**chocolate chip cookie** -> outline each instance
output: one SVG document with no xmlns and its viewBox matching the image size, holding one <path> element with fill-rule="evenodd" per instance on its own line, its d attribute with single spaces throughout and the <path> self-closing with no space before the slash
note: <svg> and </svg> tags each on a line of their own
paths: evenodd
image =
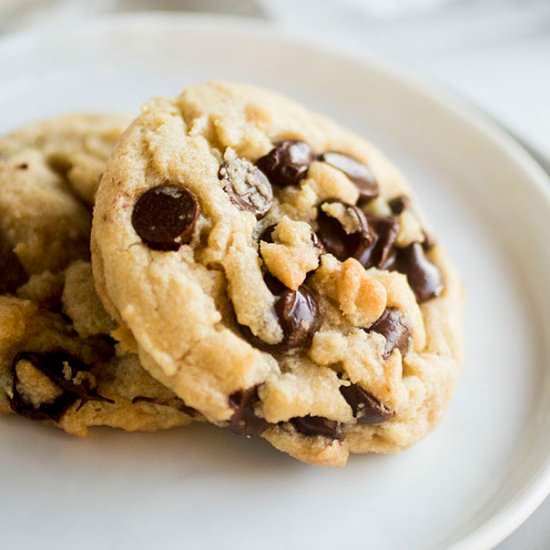
<svg viewBox="0 0 550 550">
<path fill-rule="evenodd" d="M 13 413 L 54 425 L 74 435 L 85 436 L 91 426 L 109 426 L 131 431 L 154 431 L 184 425 L 190 422 L 192 411 L 168 389 L 157 382 L 143 369 L 134 354 L 117 354 L 112 340 L 105 334 L 83 337 L 76 333 L 74 326 L 63 316 L 40 307 L 32 301 L 4 295 L 0 299 L 0 322 L 2 329 L 0 340 L 0 412 Z"/>
<path fill-rule="evenodd" d="M 89 256 L 91 207 L 85 200 L 92 200 L 108 153 L 123 129 L 122 118 L 91 115 L 75 115 L 40 123 L 0 139 L 0 328 L 0 412 L 10 412 L 58 426 L 69 433 L 85 435 L 89 427 L 98 425 L 118 427 L 127 430 L 156 430 L 187 424 L 194 413 L 170 390 L 162 386 L 142 368 L 135 354 L 120 353 L 109 333 L 117 327 L 103 308 L 95 292 Z"/>
<path fill-rule="evenodd" d="M 101 181 L 93 221 L 92 249 L 95 284 L 108 313 L 122 326 L 118 332 L 135 345 L 143 366 L 158 380 L 211 422 L 248 436 L 261 435 L 275 447 L 303 461 L 316 464 L 343 465 L 351 453 L 399 451 L 420 439 L 439 421 L 450 398 L 460 368 L 462 287 L 442 250 L 420 218 L 409 188 L 400 173 L 370 143 L 283 97 L 249 86 L 215 82 L 186 88 L 177 99 L 158 99 L 148 104 L 118 144 Z"/>
<path fill-rule="evenodd" d="M 107 159 L 120 136 L 130 121 L 127 116 L 111 114 L 107 115 L 95 114 L 70 114 L 44 120 L 14 131 L 4 138 L 0 138 L 0 155 L 15 156 L 23 150 L 34 149 L 41 153 L 47 166 L 56 173 L 62 176 L 73 191 L 74 195 L 90 205 L 93 204 L 95 193 Z"/>
</svg>

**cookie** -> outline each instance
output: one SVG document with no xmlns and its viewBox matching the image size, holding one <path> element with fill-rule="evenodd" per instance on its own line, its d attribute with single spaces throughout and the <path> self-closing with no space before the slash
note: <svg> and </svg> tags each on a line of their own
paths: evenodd
<svg viewBox="0 0 550 550">
<path fill-rule="evenodd" d="M 158 99 L 148 104 L 123 137 L 109 161 L 97 194 L 92 233 L 92 257 L 97 290 L 109 314 L 121 325 L 120 334 L 136 346 L 142 365 L 158 380 L 213 423 L 246 435 L 259 435 L 279 449 L 309 464 L 344 465 L 350 453 L 395 452 L 415 443 L 437 424 L 447 405 L 460 369 L 462 338 L 462 287 L 442 249 L 428 232 L 403 177 L 373 146 L 327 119 L 277 95 L 249 86 L 215 82 L 189 87 L 176 99 Z"/>
<path fill-rule="evenodd" d="M 0 297 L 0 323 L 2 327 L 0 342 L 0 412 L 12 413 L 54 425 L 74 435 L 85 436 L 92 426 L 108 426 L 131 431 L 155 431 L 189 424 L 192 412 L 169 389 L 165 388 L 144 371 L 135 355 L 125 354 L 118 356 L 111 340 L 105 335 L 83 338 L 76 334 L 73 326 L 59 315 L 41 308 L 31 301 L 5 295 Z"/>
<path fill-rule="evenodd" d="M 2 183 L 0 198 L 0 260 L 8 267 L 0 278 L 0 293 L 12 290 L 27 277 L 47 271 L 59 271 L 73 259 L 89 257 L 89 238 L 91 223 L 91 203 L 108 155 L 127 122 L 123 116 L 81 115 L 69 115 L 38 123 L 0 138 L 0 179 Z"/>
<path fill-rule="evenodd" d="M 128 117 L 123 115 L 79 114 L 70 114 L 48 119 L 14 131 L 4 138 L 0 139 L 0 155 L 12 156 L 26 149 L 34 149 L 40 151 L 47 166 L 64 179 L 76 196 L 92 206 L 95 193 L 107 159 L 120 136 L 129 123 Z"/>
<path fill-rule="evenodd" d="M 110 426 L 132 431 L 152 431 L 188 424 L 193 413 L 174 393 L 157 382 L 141 366 L 135 354 L 119 353 L 109 333 L 117 327 L 103 308 L 95 292 L 89 256 L 91 209 L 79 194 L 86 186 L 91 200 L 108 151 L 122 132 L 121 117 L 77 115 L 55 119 L 19 131 L 0 140 L 0 256 L 3 268 L 0 275 L 0 410 L 54 425 L 76 435 L 86 435 L 90 426 Z M 62 169 L 58 159 L 65 159 Z"/>
</svg>

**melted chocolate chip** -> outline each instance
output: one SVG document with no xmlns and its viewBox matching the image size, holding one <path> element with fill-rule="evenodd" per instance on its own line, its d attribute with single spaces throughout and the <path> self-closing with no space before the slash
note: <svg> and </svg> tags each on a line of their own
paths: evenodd
<svg viewBox="0 0 550 550">
<path fill-rule="evenodd" d="M 321 322 L 318 302 L 316 294 L 306 285 L 302 285 L 295 291 L 287 288 L 281 281 L 266 271 L 264 275 L 264 282 L 272 294 L 277 297 L 275 304 L 275 311 L 278 317 L 280 325 L 283 331 L 283 340 L 276 344 L 267 344 L 253 334 L 247 326 L 239 325 L 243 336 L 254 346 L 266 351 L 281 352 L 291 349 L 307 347 L 311 342 L 312 337 L 319 327 Z M 276 225 L 269 225 L 261 234 L 258 240 L 272 243 L 272 235 Z M 312 232 L 312 240 L 315 245 L 318 237 Z"/>
<path fill-rule="evenodd" d="M 24 267 L 18 257 L 6 241 L 0 237 L 0 294 L 13 293 L 20 286 L 27 282 L 29 277 Z"/>
<path fill-rule="evenodd" d="M 392 199 L 387 203 L 394 215 L 399 215 L 407 209 L 410 208 L 411 202 L 410 198 L 405 195 L 401 195 Z"/>
<path fill-rule="evenodd" d="M 410 335 L 408 327 L 404 322 L 403 316 L 399 310 L 395 308 L 387 308 L 380 318 L 369 328 L 369 332 L 372 331 L 380 334 L 386 338 L 386 342 L 383 355 L 384 359 L 387 359 L 395 348 L 399 349 L 403 357 L 407 351 L 409 346 Z"/>
<path fill-rule="evenodd" d="M 14 383 L 12 391 L 13 395 L 10 399 L 10 406 L 13 412 L 30 419 L 37 420 L 53 420 L 57 423 L 66 411 L 76 400 L 74 396 L 68 393 L 63 393 L 51 403 L 43 403 L 37 409 L 29 402 L 16 390 L 15 385 L 18 380 L 14 376 Z"/>
<path fill-rule="evenodd" d="M 12 364 L 12 396 L 10 400 L 10 405 L 14 412 L 26 417 L 39 420 L 50 419 L 58 422 L 69 407 L 78 400 L 80 400 L 79 408 L 90 400 L 112 402 L 114 401 L 100 396 L 90 387 L 85 379 L 80 383 L 75 383 L 75 376 L 80 372 L 87 372 L 89 367 L 71 354 L 61 351 L 57 352 L 21 352 L 16 355 Z M 28 361 L 39 371 L 46 376 L 64 392 L 51 403 L 43 403 L 37 408 L 22 395 L 18 391 L 17 363 L 21 361 Z M 70 377 L 66 376 L 66 368 L 70 368 Z"/>
<path fill-rule="evenodd" d="M 343 439 L 343 436 L 340 424 L 337 422 L 323 417 L 306 415 L 305 417 L 293 417 L 289 422 L 293 425 L 297 432 L 307 436 L 322 436 L 330 439 L 337 440 Z"/>
<path fill-rule="evenodd" d="M 385 269 L 393 262 L 394 246 L 399 230 L 399 226 L 395 219 L 390 217 L 385 218 L 373 216 L 367 216 L 367 218 L 371 233 L 375 236 L 372 243 L 361 251 L 361 253 L 355 256 L 358 260 L 365 268 L 374 267 Z"/>
<path fill-rule="evenodd" d="M 229 426 L 232 431 L 240 435 L 251 436 L 259 436 L 269 427 L 269 423 L 263 418 L 257 416 L 254 409 L 256 404 L 259 400 L 258 393 L 258 386 L 254 386 L 245 390 L 234 392 L 229 398 L 230 405 L 235 411 L 229 421 Z"/>
<path fill-rule="evenodd" d="M 355 220 L 356 231 L 348 234 L 340 221 L 326 213 L 322 208 L 324 204 L 333 204 L 339 201 L 327 201 L 319 207 L 317 220 L 319 237 L 327 252 L 331 253 L 341 261 L 351 257 L 357 259 L 365 268 L 376 267 L 384 269 L 391 263 L 394 244 L 398 234 L 398 222 L 392 217 L 385 218 L 374 216 L 366 216 L 358 207 L 341 203 L 346 209 L 346 214 L 350 219 Z"/>
<path fill-rule="evenodd" d="M 320 314 L 317 298 L 315 293 L 304 284 L 295 291 L 288 289 L 277 279 L 268 273 L 264 277 L 266 284 L 272 293 L 277 296 L 275 308 L 283 333 L 283 340 L 276 344 L 268 344 L 253 334 L 249 327 L 243 325 L 239 325 L 242 335 L 254 346 L 265 351 L 274 352 L 283 352 L 293 349 L 304 348 L 309 346 L 314 335 L 321 323 Z"/>
<path fill-rule="evenodd" d="M 313 246 L 320 250 L 320 254 L 325 252 L 325 248 L 323 244 L 316 233 L 312 231 L 311 236 L 311 240 L 313 244 Z"/>
<path fill-rule="evenodd" d="M 277 278 L 267 271 L 264 275 L 264 281 L 266 285 L 269 289 L 272 294 L 276 296 L 279 296 L 287 290 L 287 287 Z"/>
<path fill-rule="evenodd" d="M 257 166 L 269 179 L 272 184 L 281 187 L 298 185 L 302 179 L 306 176 L 308 169 L 314 157 L 310 146 L 304 142 L 293 140 L 286 140 L 277 143 L 271 151 L 257 161 Z"/>
<path fill-rule="evenodd" d="M 319 206 L 317 220 L 318 227 L 317 234 L 326 251 L 342 261 L 350 257 L 362 257 L 365 253 L 369 251 L 375 240 L 375 236 L 369 227 L 367 219 L 361 210 L 355 206 L 343 203 L 339 201 L 326 201 Z M 345 214 L 353 221 L 356 226 L 356 231 L 349 233 L 346 232 L 341 222 L 327 213 L 323 209 L 323 205 L 339 203 L 345 207 Z"/>
<path fill-rule="evenodd" d="M 247 160 L 231 156 L 225 154 L 226 162 L 220 167 L 218 175 L 221 181 L 224 190 L 228 195 L 231 201 L 238 207 L 243 210 L 252 212 L 259 219 L 265 216 L 271 208 L 273 199 L 273 195 L 271 183 L 262 171 Z"/>
<path fill-rule="evenodd" d="M 109 335 L 105 334 L 101 334 L 96 336 L 88 338 L 88 342 L 92 344 L 95 354 L 98 356 L 99 360 L 105 362 L 111 359 L 116 353 L 116 349 L 117 341 Z"/>
<path fill-rule="evenodd" d="M 394 269 L 406 275 L 408 282 L 415 294 L 417 299 L 420 303 L 424 302 L 439 295 L 444 288 L 442 275 L 437 266 L 430 261 L 426 256 L 423 247 L 421 243 L 415 242 L 405 248 L 398 250 L 395 260 Z"/>
<path fill-rule="evenodd" d="M 313 336 L 320 326 L 320 315 L 318 303 L 315 293 L 303 284 L 298 290 L 294 291 L 286 289 L 281 293 L 275 305 L 275 310 L 278 316 L 284 335 L 283 344 L 286 349 L 290 349 L 307 347 L 311 342 Z"/>
<path fill-rule="evenodd" d="M 272 243 L 273 241 L 273 233 L 276 227 L 276 224 L 272 224 L 265 228 L 260 235 L 258 240 L 260 241 L 264 241 L 268 243 Z"/>
<path fill-rule="evenodd" d="M 182 245 L 191 242 L 193 230 L 200 212 L 198 200 L 192 192 L 182 187 L 170 184 L 163 184 L 150 189 L 141 195 L 135 204 L 132 215 L 132 224 L 136 232 L 149 247 L 155 250 L 176 250 Z"/>
<path fill-rule="evenodd" d="M 358 189 L 361 200 L 369 200 L 378 196 L 379 192 L 379 185 L 369 167 L 361 162 L 345 154 L 337 152 L 327 152 L 320 155 L 320 159 L 330 165 L 344 173 L 349 179 L 353 181 Z"/>
<path fill-rule="evenodd" d="M 340 391 L 346 401 L 352 409 L 354 415 L 360 424 L 377 424 L 385 422 L 395 414 L 375 397 L 357 384 L 352 384 L 348 386 L 341 386 Z"/>
</svg>

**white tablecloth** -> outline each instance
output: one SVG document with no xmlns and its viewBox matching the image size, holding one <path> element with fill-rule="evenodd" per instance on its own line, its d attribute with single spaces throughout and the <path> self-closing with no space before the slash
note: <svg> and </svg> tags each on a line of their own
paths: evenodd
<svg viewBox="0 0 550 550">
<path fill-rule="evenodd" d="M 524 138 L 550 157 L 550 0 L 447 0 L 447 6 L 442 10 L 399 18 L 376 18 L 368 8 L 369 0 L 96 0 L 92 2 L 69 0 L 0 0 L 0 32 L 36 25 L 44 25 L 53 20 L 79 18 L 92 13 L 142 9 L 189 9 L 240 14 L 268 19 L 293 32 L 358 54 L 369 51 L 443 82 L 469 97 Z M 547 500 L 531 518 L 505 542 L 497 550 L 549 550 L 550 544 L 550 511 L 550 500 Z M 377 6 L 388 6 L 388 0 L 385 4 L 377 0 Z"/>
</svg>

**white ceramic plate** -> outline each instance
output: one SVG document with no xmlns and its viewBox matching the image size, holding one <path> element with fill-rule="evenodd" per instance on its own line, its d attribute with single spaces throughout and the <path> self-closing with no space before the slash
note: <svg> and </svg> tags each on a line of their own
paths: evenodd
<svg viewBox="0 0 550 550">
<path fill-rule="evenodd" d="M 524 520 L 550 490 L 550 375 L 547 344 L 550 340 L 550 181 L 513 141 L 448 98 L 375 62 L 349 59 L 285 38 L 261 26 L 224 19 L 170 16 L 108 18 L 78 29 L 52 30 L 0 42 L 0 131 L 64 111 L 136 111 L 142 101 L 154 95 L 175 94 L 186 83 L 215 77 L 255 82 L 294 96 L 311 108 L 323 111 L 378 143 L 408 176 L 437 232 L 462 271 L 467 289 L 465 370 L 455 398 L 441 427 L 416 447 L 397 456 L 354 457 L 344 470 L 307 467 L 271 449 L 263 441 L 248 441 L 207 426 L 149 435 L 100 430 L 83 442 L 18 418 L 1 419 L 0 474 L 0 519 L 2 548 L 109 549 L 121 548 L 252 549 L 297 549 L 372 548 L 381 549 L 490 548 Z"/>
</svg>

